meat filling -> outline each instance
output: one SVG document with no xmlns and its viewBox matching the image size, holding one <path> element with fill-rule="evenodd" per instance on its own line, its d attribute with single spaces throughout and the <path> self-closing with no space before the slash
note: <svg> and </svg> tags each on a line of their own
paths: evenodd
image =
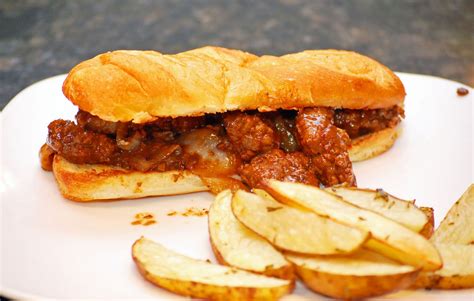
<svg viewBox="0 0 474 301">
<path fill-rule="evenodd" d="M 246 113 L 236 112 L 235 112 L 224 115 L 224 125 L 229 139 L 237 152 L 244 161 L 248 161 L 257 155 L 279 147 L 279 138 L 272 126 L 259 115 L 251 115 Z"/>
<path fill-rule="evenodd" d="M 304 153 L 300 152 L 285 153 L 285 152 L 279 149 L 272 149 L 272 150 L 264 154 L 255 157 L 248 163 L 243 165 L 239 172 L 243 180 L 251 187 L 262 187 L 263 180 L 270 178 L 285 181 L 304 183 L 318 186 L 319 182 L 313 169 L 309 158 Z"/>
<path fill-rule="evenodd" d="M 85 130 L 71 121 L 59 120 L 55 120 L 48 125 L 48 138 L 47 143 L 53 150 L 70 161 L 79 164 L 105 164 L 112 163 L 113 156 L 119 149 L 114 140 L 103 134 Z"/>
<path fill-rule="evenodd" d="M 71 121 L 57 120 L 49 124 L 48 144 L 50 149 L 74 163 L 81 164 L 108 164 L 132 170 L 144 171 L 156 171 L 179 170 L 187 169 L 204 176 L 225 176 L 236 174 L 240 161 L 224 133 L 222 126 L 205 126 L 205 117 L 189 118 L 179 118 L 167 121 L 160 120 L 144 125 L 140 125 L 128 123 L 113 123 L 105 121 L 84 112 L 79 112 L 76 117 L 77 124 Z M 46 152 L 42 151 L 42 156 L 46 166 Z"/>
<path fill-rule="evenodd" d="M 52 121 L 48 127 L 47 146 L 43 146 L 41 153 L 42 167 L 50 169 L 53 154 L 56 153 L 77 164 L 106 164 L 132 170 L 145 171 L 189 170 L 206 177 L 240 175 L 244 182 L 251 187 L 259 187 L 265 178 L 329 186 L 342 183 L 352 185 L 356 183 L 348 153 L 351 138 L 397 125 L 403 116 L 403 109 L 396 106 L 388 109 L 368 110 L 334 110 L 320 107 L 303 109 L 298 112 L 292 111 L 280 111 L 267 113 L 249 112 L 236 112 L 197 117 L 161 118 L 147 124 L 138 124 L 106 121 L 81 110 L 76 116 L 77 122 L 61 120 Z"/>
<path fill-rule="evenodd" d="M 84 111 L 79 111 L 76 115 L 77 126 L 78 125 L 86 130 L 104 134 L 115 134 L 117 130 L 117 125 L 120 123 L 106 121 L 101 119 L 98 117 L 90 114 Z"/>
<path fill-rule="evenodd" d="M 55 120 L 48 127 L 48 144 L 51 149 L 71 162 L 79 164 L 108 164 L 134 170 L 143 171 L 155 170 L 162 171 L 174 169 L 179 170 L 184 169 L 184 158 L 182 154 L 181 146 L 177 144 L 172 144 L 156 140 L 138 141 L 138 145 L 131 152 L 119 147 L 117 141 L 107 135 L 87 130 L 71 121 Z"/>
<path fill-rule="evenodd" d="M 309 108 L 301 110 L 296 117 L 296 126 L 299 139 L 305 154 L 309 155 L 318 177 L 324 186 L 329 186 L 344 183 L 351 185 L 356 185 L 356 180 L 352 170 L 352 164 L 349 157 L 348 150 L 350 143 L 350 139 L 347 133 L 333 125 L 334 113 L 332 109 L 319 107 L 317 108 Z"/>
<path fill-rule="evenodd" d="M 361 110 L 357 110 L 343 109 L 335 111 L 334 122 L 336 126 L 346 131 L 352 139 L 367 134 L 387 128 L 394 128 L 404 117 L 404 109 L 398 106 L 394 106 L 387 109 Z"/>
</svg>

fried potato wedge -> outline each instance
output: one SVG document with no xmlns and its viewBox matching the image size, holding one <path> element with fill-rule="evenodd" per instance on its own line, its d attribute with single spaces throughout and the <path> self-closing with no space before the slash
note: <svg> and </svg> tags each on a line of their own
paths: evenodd
<svg viewBox="0 0 474 301">
<path fill-rule="evenodd" d="M 474 184 L 471 184 L 458 201 L 454 204 L 438 227 L 432 238 L 433 241 L 441 243 L 470 244 L 474 244 Z"/>
<path fill-rule="evenodd" d="M 356 229 L 317 215 L 309 211 L 305 211 L 282 204 L 274 200 L 261 197 L 255 194 L 239 190 L 234 195 L 232 201 L 232 211 L 237 219 L 250 229 L 266 239 L 275 246 L 280 249 L 301 253 L 310 254 L 325 254 L 323 255 L 349 253 L 359 248 L 368 239 L 368 231 Z"/>
<path fill-rule="evenodd" d="M 416 207 L 413 202 L 408 201 L 397 198 L 381 190 L 374 190 L 346 187 L 331 187 L 324 190 L 334 193 L 350 203 L 362 208 L 374 211 L 403 225 L 416 232 L 420 232 L 428 222 L 428 218 L 423 212 L 423 211 Z"/>
<path fill-rule="evenodd" d="M 412 288 L 426 288 L 449 289 L 457 289 L 474 288 L 474 245 L 465 245 L 453 244 L 437 243 L 436 246 L 440 253 L 444 264 L 442 269 L 434 272 L 422 272 L 419 276 Z"/>
<path fill-rule="evenodd" d="M 229 267 L 209 263 L 205 261 L 193 259 L 174 252 L 157 243 L 142 237 L 135 242 L 132 248 L 132 256 L 141 274 L 152 283 L 169 291 L 185 296 L 215 300 L 275 300 L 292 291 L 294 285 L 291 281 L 259 275 Z"/>
<path fill-rule="evenodd" d="M 254 272 L 285 279 L 295 279 L 293 266 L 289 261 L 266 240 L 249 229 L 239 222 L 234 215 L 231 208 L 232 194 L 231 190 L 225 190 L 217 195 L 209 210 L 208 217 L 208 225 L 211 245 L 214 253 L 218 261 L 223 264 Z"/>
<path fill-rule="evenodd" d="M 414 288 L 460 289 L 469 288 L 474 288 L 474 186 L 472 183 L 458 201 L 454 204 L 445 217 L 431 239 L 435 244 L 440 253 L 444 263 L 443 268 L 437 271 L 421 273 L 413 287 Z"/>
<path fill-rule="evenodd" d="M 435 223 L 434 216 L 434 209 L 429 207 L 420 207 L 419 209 L 424 213 L 427 218 L 428 222 L 419 233 L 428 239 L 431 238 L 434 232 L 434 227 Z"/>
<path fill-rule="evenodd" d="M 307 287 L 318 293 L 335 298 L 348 299 L 354 299 L 378 296 L 403 289 L 411 285 L 415 280 L 419 272 L 417 268 L 407 265 L 400 264 L 383 256 L 371 251 L 361 249 L 349 255 L 341 256 L 313 256 L 295 255 L 286 254 L 287 258 L 296 265 L 296 271 Z"/>
<path fill-rule="evenodd" d="M 423 236 L 411 230 L 392 220 L 372 211 L 364 209 L 347 202 L 342 198 L 334 194 L 325 191 L 316 187 L 303 184 L 284 182 L 273 180 L 268 180 L 265 182 L 269 192 L 280 201 L 290 205 L 292 204 L 309 209 L 322 216 L 326 216 L 333 220 L 361 230 L 370 231 L 372 237 L 365 243 L 365 247 L 384 255 L 397 261 L 417 267 L 421 267 L 425 270 L 436 270 L 442 267 L 442 260 L 436 248 Z"/>
</svg>

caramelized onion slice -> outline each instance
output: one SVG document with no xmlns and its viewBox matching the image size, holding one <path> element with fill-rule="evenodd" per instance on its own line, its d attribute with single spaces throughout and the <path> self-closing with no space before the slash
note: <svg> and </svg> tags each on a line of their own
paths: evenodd
<svg viewBox="0 0 474 301">
<path fill-rule="evenodd" d="M 130 129 L 127 123 L 119 123 L 117 127 L 116 136 L 116 143 L 119 148 L 123 150 L 129 151 L 133 151 L 137 149 L 140 145 L 145 135 L 141 130 L 132 130 L 130 135 Z"/>
<path fill-rule="evenodd" d="M 147 153 L 132 154 L 131 164 L 132 168 L 143 172 L 151 170 L 155 170 L 160 164 L 167 164 L 171 157 L 176 153 L 180 153 L 181 149 L 180 145 L 174 144 L 160 144 L 150 149 L 152 150 Z"/>
</svg>

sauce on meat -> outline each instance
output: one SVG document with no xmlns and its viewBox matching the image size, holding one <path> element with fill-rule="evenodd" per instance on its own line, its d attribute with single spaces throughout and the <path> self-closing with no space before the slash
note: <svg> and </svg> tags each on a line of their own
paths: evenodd
<svg viewBox="0 0 474 301">
<path fill-rule="evenodd" d="M 250 114 L 239 112 L 233 112 L 224 115 L 224 125 L 229 139 L 237 152 L 244 161 L 248 161 L 257 155 L 258 155 L 279 147 L 279 137 L 276 133 L 273 127 L 262 118 L 261 114 Z"/>
<path fill-rule="evenodd" d="M 355 138 L 390 127 L 393 128 L 404 118 L 404 109 L 398 106 L 394 106 L 387 109 L 363 110 L 357 110 L 343 109 L 335 110 L 334 119 L 334 124 L 338 127 L 345 130 L 351 138 Z"/>
<path fill-rule="evenodd" d="M 310 158 L 301 152 L 287 153 L 279 149 L 272 149 L 272 150 L 264 154 L 255 157 L 248 163 L 243 165 L 239 172 L 240 175 L 245 182 L 251 187 L 262 187 L 263 180 L 268 178 L 273 179 L 310 184 L 318 186 L 319 182 L 314 170 L 311 165 Z"/>
<path fill-rule="evenodd" d="M 296 118 L 296 126 L 299 139 L 305 154 L 311 156 L 311 161 L 317 175 L 322 184 L 326 186 L 332 186 L 338 184 L 345 183 L 352 186 L 356 186 L 356 180 L 352 170 L 352 164 L 349 157 L 348 151 L 351 141 L 347 133 L 334 125 L 334 112 L 332 109 L 319 107 L 320 108 L 308 108 L 300 110 Z"/>
</svg>

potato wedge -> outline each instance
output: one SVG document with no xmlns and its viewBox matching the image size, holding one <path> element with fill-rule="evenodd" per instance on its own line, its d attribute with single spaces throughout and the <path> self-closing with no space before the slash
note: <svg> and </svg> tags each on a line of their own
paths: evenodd
<svg viewBox="0 0 474 301">
<path fill-rule="evenodd" d="M 225 190 L 217 195 L 209 210 L 208 217 L 208 225 L 211 245 L 214 253 L 218 261 L 222 264 L 228 265 L 253 272 L 285 279 L 295 279 L 293 266 L 289 261 L 266 240 L 240 223 L 235 217 L 231 210 L 232 192 L 229 190 Z"/>
<path fill-rule="evenodd" d="M 232 210 L 236 218 L 246 226 L 269 241 L 277 248 L 300 253 L 313 254 L 339 254 L 352 252 L 360 247 L 368 239 L 368 232 L 363 230 L 359 230 L 333 221 L 327 218 L 321 217 L 309 211 L 303 211 L 280 203 L 274 200 L 263 198 L 255 194 L 239 190 L 234 195 L 232 201 Z"/>
<path fill-rule="evenodd" d="M 343 256 L 322 256 L 286 255 L 288 259 L 296 265 L 297 272 L 300 277 L 309 288 L 318 293 L 335 298 L 348 299 L 354 299 L 378 296 L 403 289 L 411 285 L 415 280 L 420 270 L 409 265 L 402 265 L 381 255 L 371 251 L 361 249 L 349 255 Z"/>
<path fill-rule="evenodd" d="M 469 187 L 449 211 L 437 229 L 432 238 L 432 241 L 443 243 L 468 244 L 474 244 L 474 184 L 471 184 Z"/>
<path fill-rule="evenodd" d="M 434 272 L 422 272 L 419 276 L 412 288 L 426 288 L 449 289 L 457 289 L 474 288 L 474 245 L 464 245 L 454 244 L 436 243 L 436 246 L 440 253 L 444 264 L 442 269 Z"/>
<path fill-rule="evenodd" d="M 428 239 L 431 238 L 434 232 L 434 226 L 435 222 L 434 217 L 434 209 L 429 207 L 420 207 L 419 209 L 424 213 L 428 220 L 428 222 L 419 233 Z"/>
<path fill-rule="evenodd" d="M 362 208 L 374 211 L 403 225 L 416 232 L 420 232 L 428 222 L 428 218 L 420 209 L 415 206 L 413 202 L 408 201 L 397 198 L 381 190 L 374 190 L 346 187 L 331 187 L 324 190 L 334 193 L 350 203 Z"/>
<path fill-rule="evenodd" d="M 392 220 L 372 211 L 364 209 L 347 202 L 339 196 L 325 191 L 316 187 L 297 183 L 284 182 L 273 180 L 267 180 L 266 184 L 268 191 L 280 201 L 289 204 L 295 204 L 309 209 L 318 214 L 361 230 L 370 231 L 372 237 L 365 243 L 365 247 L 403 263 L 411 265 L 415 267 L 421 267 L 425 270 L 436 270 L 442 267 L 442 263 L 441 258 L 435 247 L 425 238 L 421 235 L 411 230 Z"/>
<path fill-rule="evenodd" d="M 422 272 L 413 286 L 413 288 L 463 289 L 464 288 L 474 288 L 474 194 L 474 185 L 471 185 L 449 211 L 431 239 L 435 244 L 439 251 L 443 260 L 444 264 L 443 268 L 434 272 Z"/>
<path fill-rule="evenodd" d="M 158 286 L 175 293 L 185 296 L 215 300 L 275 300 L 292 291 L 294 285 L 291 281 L 259 275 L 229 267 L 212 264 L 205 261 L 192 259 L 174 252 L 157 243 L 142 237 L 135 242 L 132 248 L 132 256 L 141 274 L 149 281 Z"/>
</svg>

